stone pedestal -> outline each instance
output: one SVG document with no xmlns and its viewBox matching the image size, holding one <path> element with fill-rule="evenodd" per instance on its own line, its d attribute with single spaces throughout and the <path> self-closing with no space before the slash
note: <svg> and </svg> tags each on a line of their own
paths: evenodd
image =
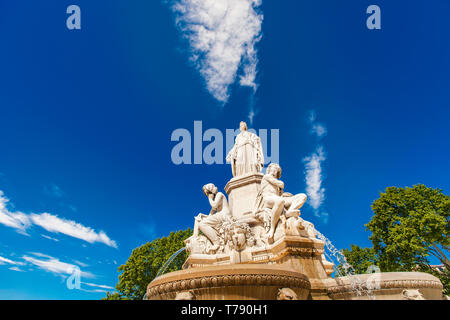
<svg viewBox="0 0 450 320">
<path fill-rule="evenodd" d="M 196 279 L 210 270 L 220 273 L 234 272 L 247 270 L 251 279 L 273 279 L 281 275 L 288 270 L 291 277 L 306 278 L 309 284 L 302 291 L 300 287 L 290 287 L 289 283 L 272 283 L 270 287 L 260 288 L 255 287 L 252 281 L 248 282 L 246 277 L 236 277 L 235 289 L 223 287 L 206 289 L 208 285 L 202 288 L 194 286 L 190 289 L 196 289 L 195 294 L 198 299 L 276 299 L 276 290 L 288 287 L 295 291 L 299 299 L 329 299 L 325 282 L 329 277 L 329 269 L 332 264 L 323 259 L 324 245 L 323 241 L 297 236 L 284 236 L 272 244 L 261 247 L 251 247 L 239 252 L 233 252 L 229 254 L 191 254 L 187 259 L 182 270 L 172 274 L 176 278 L 168 277 L 162 282 L 163 276 L 158 278 L 149 285 L 147 292 L 148 299 L 174 299 L 175 293 L 168 292 L 165 288 L 172 288 L 169 283 L 183 279 L 192 283 L 192 276 Z M 184 291 L 190 288 L 183 286 L 183 289 L 172 289 L 178 292 Z M 240 292 L 246 292 L 243 297 L 234 295 Z"/>
<path fill-rule="evenodd" d="M 280 288 L 291 288 L 299 300 L 304 300 L 308 299 L 311 285 L 307 277 L 303 274 L 291 270 L 282 266 L 272 265 L 253 265 L 242 264 L 238 265 L 212 266 L 201 268 L 197 268 L 173 272 L 159 277 L 150 283 L 147 289 L 147 300 L 171 300 L 176 299 L 177 293 L 182 292 L 188 293 L 194 300 L 276 300 Z"/>
<path fill-rule="evenodd" d="M 260 184 L 262 179 L 264 175 L 261 173 L 253 173 L 246 175 L 232 178 L 225 186 L 225 190 L 228 195 L 230 209 L 234 217 L 237 219 L 241 218 L 244 215 L 253 212 L 256 197 L 260 189 Z"/>
</svg>

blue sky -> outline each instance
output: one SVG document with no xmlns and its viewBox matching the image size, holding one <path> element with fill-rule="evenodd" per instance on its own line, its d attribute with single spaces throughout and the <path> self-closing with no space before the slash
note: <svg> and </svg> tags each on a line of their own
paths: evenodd
<svg viewBox="0 0 450 320">
<path fill-rule="evenodd" d="M 0 299 L 98 299 L 117 282 L 117 267 L 126 261 L 133 248 L 173 231 L 192 227 L 194 215 L 210 211 L 200 187 L 210 181 L 222 189 L 231 177 L 230 165 L 175 165 L 171 160 L 171 152 L 176 143 L 169 138 L 178 127 L 193 131 L 194 121 L 202 121 L 203 128 L 231 129 L 247 118 L 252 105 L 256 112 L 251 127 L 258 129 L 279 129 L 279 157 L 287 192 L 306 192 L 307 161 L 322 147 L 319 176 L 318 205 L 306 204 L 302 210 L 303 218 L 310 221 L 340 249 L 351 244 L 370 245 L 364 226 L 372 215 L 370 205 L 386 187 L 422 183 L 448 192 L 450 185 L 449 155 L 450 47 L 446 14 L 450 9 L 448 0 L 424 1 L 292 1 L 284 2 L 263 0 L 256 13 L 264 16 L 260 40 L 255 42 L 257 90 L 238 84 L 245 64 L 241 64 L 235 82 L 229 86 L 227 102 L 217 100 L 206 86 L 207 82 L 190 59 L 194 52 L 175 21 L 176 15 L 165 1 L 0 1 L 0 30 L 2 37 L 0 56 L 0 135 L 1 139 L 0 176 Z M 82 30 L 67 30 L 66 9 L 69 4 L 79 4 L 82 14 Z M 382 30 L 367 30 L 366 7 L 375 3 L 381 8 Z M 77 265 L 82 271 L 82 290 L 69 290 L 66 285 L 67 269 Z M 327 134 L 317 135 L 317 126 L 325 129 Z"/>
</svg>

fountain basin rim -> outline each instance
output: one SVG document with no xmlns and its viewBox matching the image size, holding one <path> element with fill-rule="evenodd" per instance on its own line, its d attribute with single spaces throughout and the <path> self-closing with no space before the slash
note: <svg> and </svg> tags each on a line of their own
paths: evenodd
<svg viewBox="0 0 450 320">
<path fill-rule="evenodd" d="M 188 269 L 172 272 L 161 276 L 154 280 L 148 285 L 147 290 L 149 297 L 161 292 L 167 292 L 180 291 L 203 288 L 204 287 L 215 287 L 248 285 L 289 287 L 310 290 L 311 284 L 306 275 L 286 268 L 278 265 L 270 265 L 236 264 L 234 265 L 219 265 Z"/>
</svg>

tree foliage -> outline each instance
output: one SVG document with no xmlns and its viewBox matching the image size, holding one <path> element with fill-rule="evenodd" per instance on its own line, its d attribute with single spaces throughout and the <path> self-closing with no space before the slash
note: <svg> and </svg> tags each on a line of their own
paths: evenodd
<svg viewBox="0 0 450 320">
<path fill-rule="evenodd" d="M 374 201 L 372 208 L 374 215 L 371 220 L 366 226 L 373 234 L 368 238 L 372 241 L 374 249 L 378 256 L 380 267 L 383 271 L 403 271 L 412 270 L 419 265 L 427 268 L 430 264 L 429 256 L 433 256 L 448 268 L 450 267 L 447 256 L 450 243 L 449 234 L 450 197 L 443 194 L 442 190 L 429 188 L 421 184 L 408 188 L 388 187 L 385 192 L 380 194 L 380 198 Z"/>
<path fill-rule="evenodd" d="M 108 292 L 104 300 L 142 300 L 146 291 L 147 286 L 156 276 L 158 272 L 163 265 L 175 252 L 184 247 L 184 240 L 192 235 L 191 228 L 175 232 L 171 232 L 169 236 L 156 239 L 141 246 L 133 250 L 131 255 L 125 264 L 120 266 L 117 270 L 120 272 L 119 281 L 116 286 L 117 292 L 111 293 Z M 170 265 L 164 273 L 180 270 L 186 258 L 186 252 L 181 252 Z"/>
<path fill-rule="evenodd" d="M 373 248 L 364 248 L 357 245 L 352 244 L 350 249 L 343 249 L 343 253 L 346 258 L 347 262 L 354 268 L 355 273 L 360 274 L 366 273 L 369 267 L 373 265 L 378 265 L 378 261 L 377 257 Z"/>
<path fill-rule="evenodd" d="M 343 252 L 349 264 L 351 264 L 357 273 L 364 273 L 369 265 L 376 264 L 383 272 L 406 271 L 420 271 L 430 273 L 439 278 L 443 284 L 445 294 L 450 294 L 450 267 L 448 257 L 450 240 L 449 235 L 450 197 L 443 194 L 441 189 L 433 189 L 419 183 L 411 188 L 388 187 L 372 205 L 374 215 L 366 227 L 373 233 L 369 238 L 372 242 L 374 248 L 364 248 L 354 245 L 349 249 L 344 249 Z M 431 265 L 430 257 L 438 259 L 444 267 L 440 272 Z"/>
</svg>

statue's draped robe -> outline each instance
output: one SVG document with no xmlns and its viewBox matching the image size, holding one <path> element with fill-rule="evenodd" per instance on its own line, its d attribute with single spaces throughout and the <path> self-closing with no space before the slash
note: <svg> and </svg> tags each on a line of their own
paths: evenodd
<svg viewBox="0 0 450 320">
<path fill-rule="evenodd" d="M 243 131 L 236 136 L 235 144 L 229 153 L 227 157 L 227 161 L 231 163 L 233 176 L 241 176 L 250 173 L 255 173 L 260 172 L 264 164 L 264 157 L 262 152 L 262 148 L 260 139 L 257 135 L 247 131 Z"/>
</svg>

